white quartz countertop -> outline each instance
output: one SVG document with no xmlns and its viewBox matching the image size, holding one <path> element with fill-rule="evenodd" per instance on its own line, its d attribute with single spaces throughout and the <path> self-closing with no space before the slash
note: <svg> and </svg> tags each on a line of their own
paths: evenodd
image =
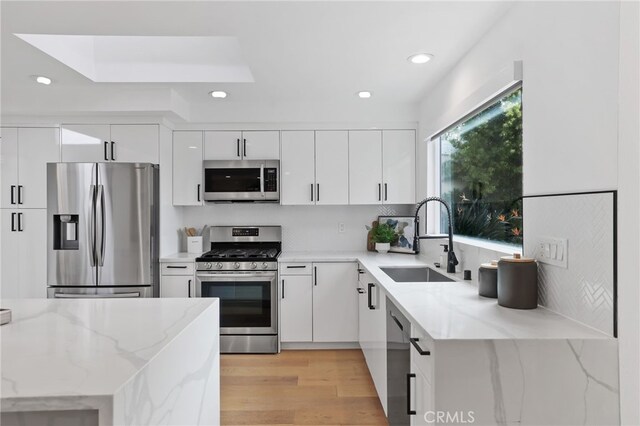
<svg viewBox="0 0 640 426">
<path fill-rule="evenodd" d="M 461 272 L 454 275 L 447 274 L 443 268 L 437 271 L 456 280 L 456 282 L 438 283 L 396 283 L 379 268 L 386 266 L 429 266 L 424 260 L 414 255 L 392 253 L 382 254 L 371 252 L 322 252 L 283 252 L 279 258 L 279 262 L 321 262 L 358 261 L 382 286 L 390 299 L 405 313 L 412 323 L 435 340 L 466 340 L 475 339 L 482 340 L 505 339 L 611 339 L 610 337 L 594 329 L 541 307 L 533 310 L 517 310 L 499 306 L 496 299 L 485 298 L 478 295 L 476 283 L 462 281 Z"/>
<path fill-rule="evenodd" d="M 161 257 L 160 260 L 161 263 L 178 262 L 194 262 L 196 258 L 201 256 L 203 253 L 193 253 L 179 252 L 181 253 L 176 253 L 166 256 Z"/>
<path fill-rule="evenodd" d="M 200 315 L 209 314 L 210 309 L 217 309 L 217 299 L 155 299 L 97 299 L 57 300 L 45 299 L 1 300 L 2 307 L 12 309 L 12 322 L 0 327 L 1 349 L 1 398 L 3 411 L 20 411 L 29 407 L 28 400 L 42 406 L 49 398 L 59 404 L 66 399 L 82 397 L 82 402 L 94 407 L 97 403 L 87 401 L 92 397 L 112 396 L 197 319 Z"/>
</svg>

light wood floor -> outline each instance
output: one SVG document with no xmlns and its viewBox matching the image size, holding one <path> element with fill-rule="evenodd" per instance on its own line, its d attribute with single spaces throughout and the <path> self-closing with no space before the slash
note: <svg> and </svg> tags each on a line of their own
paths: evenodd
<svg viewBox="0 0 640 426">
<path fill-rule="evenodd" d="M 311 351 L 284 351 L 277 355 L 222 355 L 221 360 L 221 424 L 229 425 L 387 425 L 386 420 L 361 350 L 315 350 Z"/>
</svg>

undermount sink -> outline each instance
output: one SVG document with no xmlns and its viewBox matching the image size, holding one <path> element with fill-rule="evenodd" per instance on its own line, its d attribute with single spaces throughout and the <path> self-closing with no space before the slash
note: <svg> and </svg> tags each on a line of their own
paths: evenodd
<svg viewBox="0 0 640 426">
<path fill-rule="evenodd" d="M 405 282 L 452 282 L 455 281 L 438 272 L 428 267 L 382 267 L 381 270 L 385 273 L 393 280 L 398 283 Z"/>
</svg>

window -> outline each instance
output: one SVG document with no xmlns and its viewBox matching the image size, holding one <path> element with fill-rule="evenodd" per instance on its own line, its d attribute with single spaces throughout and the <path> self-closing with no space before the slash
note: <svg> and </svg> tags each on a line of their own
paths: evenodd
<svg viewBox="0 0 640 426">
<path fill-rule="evenodd" d="M 500 97 L 439 135 L 440 151 L 440 193 L 442 198 L 448 202 L 452 209 L 454 234 L 517 245 L 522 245 L 522 122 L 521 87 L 500 96 Z M 441 215 L 441 229 L 446 229 L 447 219 L 445 215 Z"/>
</svg>

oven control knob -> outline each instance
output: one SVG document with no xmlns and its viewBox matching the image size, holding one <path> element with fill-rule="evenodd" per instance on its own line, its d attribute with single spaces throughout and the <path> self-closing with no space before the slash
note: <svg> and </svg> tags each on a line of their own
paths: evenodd
<svg viewBox="0 0 640 426">
<path fill-rule="evenodd" d="M 218 269 L 222 269 L 223 268 L 223 264 L 219 262 L 216 264 L 216 268 Z"/>
<path fill-rule="evenodd" d="M 210 269 L 212 268 L 212 264 L 210 263 L 205 263 L 204 266 L 206 269 Z"/>
<path fill-rule="evenodd" d="M 257 264 L 254 262 L 253 261 L 250 265 L 251 270 L 252 269 L 256 269 L 257 268 Z"/>
<path fill-rule="evenodd" d="M 265 262 L 262 263 L 262 268 L 265 269 L 268 267 L 268 264 Z"/>
<path fill-rule="evenodd" d="M 237 262 L 236 261 L 233 265 L 234 269 L 238 269 L 240 268 L 240 264 Z"/>
</svg>

